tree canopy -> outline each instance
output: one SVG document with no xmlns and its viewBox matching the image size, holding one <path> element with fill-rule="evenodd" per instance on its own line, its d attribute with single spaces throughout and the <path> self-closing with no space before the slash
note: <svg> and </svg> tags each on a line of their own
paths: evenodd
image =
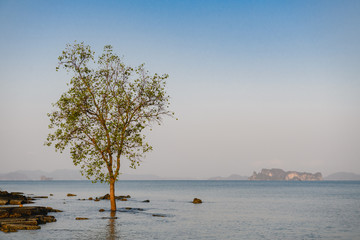
<svg viewBox="0 0 360 240">
<path fill-rule="evenodd" d="M 55 149 L 63 152 L 66 148 L 70 149 L 71 156 L 74 164 L 80 166 L 82 174 L 95 181 L 108 182 L 111 186 L 118 179 L 120 172 L 121 160 L 128 159 L 132 168 L 139 166 L 145 154 L 153 149 L 145 139 L 144 130 L 154 124 L 161 124 L 163 116 L 171 116 L 175 114 L 169 110 L 169 96 L 165 91 L 167 74 L 160 75 L 156 73 L 152 75 L 146 70 L 143 63 L 137 67 L 127 66 L 118 55 L 113 52 L 113 48 L 109 45 L 105 46 L 102 54 L 95 61 L 95 53 L 91 50 L 90 46 L 75 42 L 74 44 L 68 44 L 59 58 L 59 65 L 56 69 L 63 68 L 73 75 L 68 85 L 68 89 L 53 106 L 55 108 L 48 116 L 50 120 L 49 128 L 54 130 L 47 137 L 46 146 L 54 145 Z"/>
</svg>

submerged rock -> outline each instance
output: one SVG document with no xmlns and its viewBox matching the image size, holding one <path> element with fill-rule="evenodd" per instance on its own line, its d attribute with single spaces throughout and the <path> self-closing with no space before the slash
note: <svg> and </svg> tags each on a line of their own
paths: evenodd
<svg viewBox="0 0 360 240">
<path fill-rule="evenodd" d="M 89 220 L 89 218 L 81 217 L 77 217 L 74 219 L 79 220 Z"/>
</svg>

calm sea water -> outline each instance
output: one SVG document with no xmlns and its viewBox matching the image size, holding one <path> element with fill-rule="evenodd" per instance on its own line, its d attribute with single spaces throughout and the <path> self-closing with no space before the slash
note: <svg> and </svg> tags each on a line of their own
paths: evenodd
<svg viewBox="0 0 360 240">
<path fill-rule="evenodd" d="M 126 202 L 118 201 L 117 206 L 119 210 L 116 214 L 117 219 L 110 219 L 110 202 L 105 200 L 99 202 L 91 201 L 82 201 L 78 199 L 100 196 L 108 193 L 108 186 L 103 184 L 93 184 L 88 181 L 0 181 L 0 189 L 10 191 L 20 191 L 26 194 L 45 195 L 53 194 L 54 196 L 36 201 L 33 205 L 48 206 L 65 211 L 61 213 L 52 213 L 56 218 L 58 222 L 41 225 L 42 229 L 33 231 L 22 231 L 8 234 L 0 232 L 0 239 L 130 239 L 268 239 L 360 239 L 360 182 L 334 182 L 330 181 L 316 182 L 208 181 L 126 181 L 118 182 L 116 187 L 117 191 L 116 195 L 123 195 L 128 194 L 133 197 Z M 190 203 L 195 196 L 203 200 L 203 204 L 197 205 Z M 85 217 L 90 219 L 82 221 L 75 220 L 76 217 Z M 66 193 L 75 193 L 77 197 L 66 197 Z M 98 212 L 102 207 L 106 212 Z M 155 217 L 154 213 L 165 217 Z M 150 203 L 141 202 L 148 199 Z M 134 209 L 128 211 L 129 206 Z"/>
</svg>

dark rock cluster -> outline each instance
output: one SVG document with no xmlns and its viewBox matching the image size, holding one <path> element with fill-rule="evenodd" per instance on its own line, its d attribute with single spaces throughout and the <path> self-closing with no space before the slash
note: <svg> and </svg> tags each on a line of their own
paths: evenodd
<svg viewBox="0 0 360 240">
<path fill-rule="evenodd" d="M 34 203 L 32 198 L 27 197 L 22 194 L 24 193 L 18 192 L 10 192 L 10 193 L 6 191 L 0 191 L 0 205 L 19 205 L 23 204 Z"/>
<path fill-rule="evenodd" d="M 117 200 L 124 201 L 128 201 L 126 200 L 132 197 L 129 195 L 122 195 L 120 196 L 115 196 L 115 199 Z M 106 195 L 97 198 L 95 199 L 104 200 L 110 200 L 110 195 L 108 194 L 104 194 Z"/>
<path fill-rule="evenodd" d="M 46 215 L 50 212 L 59 212 L 61 211 L 46 207 L 30 206 L 32 207 L 0 207 L 0 230 L 4 232 L 14 232 L 18 230 L 31 230 L 40 229 L 39 224 L 43 224 L 56 221 L 55 217 Z"/>
<path fill-rule="evenodd" d="M 54 216 L 48 216 L 47 214 L 50 212 L 61 212 L 60 210 L 56 210 L 48 207 L 41 207 L 35 206 L 27 207 L 23 207 L 23 204 L 33 203 L 34 198 L 44 198 L 47 196 L 39 196 L 31 198 L 23 195 L 23 193 L 17 192 L 13 192 L 9 193 L 6 191 L 0 191 L 0 205 L 20 205 L 18 206 L 12 206 L 0 207 L 0 231 L 7 232 L 15 232 L 18 230 L 31 230 L 40 229 L 39 224 L 44 224 L 50 222 L 55 222 L 56 220 Z"/>
</svg>

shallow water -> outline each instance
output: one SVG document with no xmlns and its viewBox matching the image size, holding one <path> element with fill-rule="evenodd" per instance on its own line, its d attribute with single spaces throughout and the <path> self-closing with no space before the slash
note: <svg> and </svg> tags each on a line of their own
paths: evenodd
<svg viewBox="0 0 360 240">
<path fill-rule="evenodd" d="M 38 199 L 34 205 L 48 206 L 65 211 L 61 213 L 50 213 L 56 217 L 57 222 L 41 225 L 42 230 L 28 231 L 22 231 L 7 234 L 0 232 L 0 239 L 162 239 L 360 239 L 360 182 L 333 182 L 329 181 L 317 182 L 271 182 L 245 181 L 126 181 L 118 182 L 116 187 L 117 191 L 116 195 L 132 195 L 128 202 L 117 201 L 118 212 L 116 214 L 117 219 L 110 219 L 110 203 L 106 199 L 99 202 L 86 200 L 82 201 L 77 199 L 101 196 L 108 193 L 108 186 L 103 184 L 93 184 L 89 181 L 0 181 L 0 189 L 10 191 L 20 191 L 26 194 L 45 195 L 54 194 L 47 199 Z M 204 204 L 195 205 L 190 202 L 195 197 L 202 199 Z M 66 197 L 66 193 L 76 193 L 77 197 Z M 86 217 L 90 220 L 78 221 L 75 217 Z M 106 212 L 98 212 L 102 207 Z M 150 203 L 141 202 L 148 199 Z M 127 210 L 130 206 L 133 210 Z"/>
</svg>

